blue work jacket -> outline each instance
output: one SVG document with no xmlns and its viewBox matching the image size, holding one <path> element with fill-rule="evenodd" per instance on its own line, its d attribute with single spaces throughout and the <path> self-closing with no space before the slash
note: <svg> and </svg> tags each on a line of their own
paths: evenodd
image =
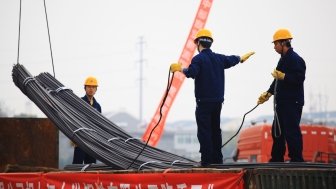
<svg viewBox="0 0 336 189">
<path fill-rule="evenodd" d="M 101 107 L 99 103 L 98 103 L 94 97 L 93 98 L 93 102 L 92 107 L 96 109 L 97 111 L 101 113 L 102 111 L 101 112 Z M 90 103 L 88 98 L 86 95 L 81 98 L 82 99 L 90 105 Z"/>
<path fill-rule="evenodd" d="M 278 80 L 276 85 L 276 80 L 274 79 L 268 90 L 268 92 L 274 95 L 275 94 L 276 103 L 295 103 L 304 106 L 304 82 L 305 78 L 306 66 L 305 61 L 291 48 L 285 53 L 287 54 L 282 55 L 277 65 L 276 69 L 286 74 L 285 75 L 284 80 Z M 277 84 L 276 91 L 274 91 L 276 86 Z"/>
<path fill-rule="evenodd" d="M 192 61 L 188 68 L 183 69 L 183 72 L 187 78 L 194 78 L 194 89 L 195 97 L 197 102 L 224 102 L 225 80 L 225 74 L 224 70 L 233 66 L 237 65 L 240 61 L 240 57 L 234 55 L 228 56 L 221 54 L 214 53 L 211 49 L 203 49 L 200 53 L 193 57 Z"/>
</svg>

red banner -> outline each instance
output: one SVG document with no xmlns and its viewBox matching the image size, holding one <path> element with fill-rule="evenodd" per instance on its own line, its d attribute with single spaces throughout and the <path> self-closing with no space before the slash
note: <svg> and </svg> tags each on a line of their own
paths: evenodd
<svg viewBox="0 0 336 189">
<path fill-rule="evenodd" d="M 55 173 L 6 173 L 0 174 L 0 189 L 243 189 L 244 182 L 243 181 L 243 171 L 236 173 L 163 173 L 115 174 L 98 172 L 82 173 L 57 172 Z"/>
<path fill-rule="evenodd" d="M 194 37 L 198 30 L 204 28 L 212 5 L 213 0 L 202 0 L 199 7 L 191 29 L 188 37 L 181 54 L 178 62 L 182 63 L 184 67 L 187 67 L 190 63 L 196 49 L 196 46 L 193 41 Z M 162 134 L 167 116 L 171 106 L 185 78 L 185 76 L 181 73 L 176 72 L 175 77 L 173 81 L 166 100 L 163 106 L 162 110 L 162 114 L 161 121 L 152 133 L 150 138 L 148 144 L 152 146 L 156 146 Z M 160 108 L 163 103 L 160 103 L 143 136 L 143 141 L 147 141 L 153 128 L 156 126 L 160 118 Z M 162 102 L 165 95 L 164 94 L 160 102 Z"/>
</svg>

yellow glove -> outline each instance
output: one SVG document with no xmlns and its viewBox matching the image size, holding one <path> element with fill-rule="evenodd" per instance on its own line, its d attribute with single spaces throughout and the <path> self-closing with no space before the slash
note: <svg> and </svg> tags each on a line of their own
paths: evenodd
<svg viewBox="0 0 336 189">
<path fill-rule="evenodd" d="M 285 75 L 286 74 L 282 72 L 277 70 L 275 70 L 271 73 L 274 78 L 274 79 L 283 80 L 284 80 Z"/>
<path fill-rule="evenodd" d="M 180 71 L 181 73 L 182 69 L 182 64 L 180 63 L 173 63 L 172 65 L 171 63 L 170 70 L 172 72 Z"/>
<path fill-rule="evenodd" d="M 246 61 L 251 55 L 255 54 L 255 52 L 250 52 L 248 53 L 247 53 L 240 57 L 240 62 L 242 63 Z"/>
<path fill-rule="evenodd" d="M 260 104 L 262 104 L 268 100 L 272 95 L 272 94 L 267 92 L 263 92 L 258 99 L 257 103 Z"/>
</svg>

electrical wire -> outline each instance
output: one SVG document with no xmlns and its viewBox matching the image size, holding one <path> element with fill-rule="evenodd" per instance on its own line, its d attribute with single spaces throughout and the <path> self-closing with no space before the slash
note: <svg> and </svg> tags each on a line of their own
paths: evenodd
<svg viewBox="0 0 336 189">
<path fill-rule="evenodd" d="M 174 71 L 171 80 L 170 77 L 170 68 L 169 70 L 168 79 L 166 91 L 160 107 L 160 112 L 159 110 L 160 114 L 159 119 L 155 126 L 153 127 L 145 144 L 142 149 L 136 157 L 129 166 L 128 168 L 132 166 L 133 164 L 137 159 L 143 151 L 148 145 L 148 143 L 154 130 L 156 129 L 162 118 L 162 109 L 164 105 L 170 90 L 174 77 L 175 72 Z"/>
<path fill-rule="evenodd" d="M 278 137 L 281 136 L 281 131 L 280 124 L 277 113 L 276 108 L 276 99 L 275 99 L 277 94 L 276 93 L 277 84 L 278 80 L 276 79 L 275 81 L 274 94 L 273 107 L 275 120 L 275 124 L 279 129 L 280 134 L 278 136 L 276 135 L 277 131 L 276 133 L 276 128 L 275 129 L 275 136 Z M 228 140 L 223 144 L 221 148 L 222 148 L 228 143 L 236 136 L 237 136 L 241 129 L 243 125 L 245 118 L 245 116 L 256 109 L 259 105 L 258 103 L 257 105 L 252 108 L 252 109 L 245 113 L 243 117 L 242 122 L 237 132 Z"/>
<path fill-rule="evenodd" d="M 281 131 L 280 124 L 277 113 L 276 108 L 276 101 L 275 96 L 276 98 L 276 92 L 277 84 L 278 80 L 275 80 L 274 98 L 273 105 L 274 114 L 275 120 L 275 124 L 277 128 L 278 126 L 280 134 L 278 135 L 276 135 L 277 131 L 276 133 L 276 127 L 275 130 L 275 136 L 277 137 L 281 136 Z M 250 110 L 244 114 L 242 122 L 237 132 L 228 140 L 223 144 L 221 148 L 222 148 L 228 143 L 236 136 L 237 136 L 241 129 L 243 125 L 245 118 L 245 116 L 256 109 L 259 105 L 258 103 L 257 105 Z"/>
<path fill-rule="evenodd" d="M 236 136 L 237 136 L 241 129 L 243 125 L 245 118 L 245 116 L 256 109 L 259 105 L 258 103 L 256 106 L 255 106 L 250 110 L 244 114 L 241 124 L 237 132 L 228 140 L 223 144 L 221 148 L 222 148 L 228 143 Z"/>
<path fill-rule="evenodd" d="M 277 91 L 278 79 L 275 79 L 274 92 L 273 104 L 274 118 L 274 128 L 272 126 L 272 129 L 274 129 L 274 136 L 277 138 L 281 136 L 282 132 L 281 133 L 281 128 L 280 123 L 277 112 L 277 105 L 276 101 Z M 279 130 L 279 134 L 276 133 L 278 133 L 277 131 L 277 127 Z"/>
</svg>

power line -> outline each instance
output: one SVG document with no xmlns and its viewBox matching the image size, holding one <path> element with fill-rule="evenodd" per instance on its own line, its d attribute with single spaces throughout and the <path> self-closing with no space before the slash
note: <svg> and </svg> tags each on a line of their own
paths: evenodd
<svg viewBox="0 0 336 189">
<path fill-rule="evenodd" d="M 140 35 L 138 44 L 139 46 L 139 61 L 138 59 L 139 65 L 139 118 L 140 124 L 142 123 L 143 119 L 143 79 L 144 81 L 143 72 L 143 65 L 144 61 L 143 54 L 143 48 L 145 43 L 144 41 L 144 37 Z"/>
</svg>

